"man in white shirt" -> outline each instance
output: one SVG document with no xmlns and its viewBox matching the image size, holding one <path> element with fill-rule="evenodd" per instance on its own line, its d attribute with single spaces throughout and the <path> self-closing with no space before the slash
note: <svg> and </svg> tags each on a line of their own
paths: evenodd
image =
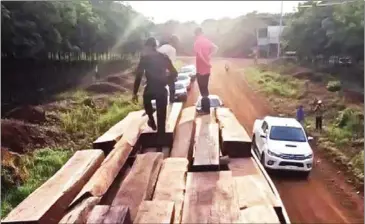
<svg viewBox="0 0 365 224">
<path fill-rule="evenodd" d="M 178 45 L 178 40 L 177 36 L 173 35 L 172 35 L 169 40 L 170 41 L 165 42 L 161 42 L 160 46 L 157 50 L 157 51 L 166 55 L 167 56 L 168 56 L 172 63 L 174 63 L 176 59 L 176 49 Z M 175 80 L 169 80 L 170 98 L 170 103 L 173 103 L 174 101 L 175 87 Z"/>
</svg>

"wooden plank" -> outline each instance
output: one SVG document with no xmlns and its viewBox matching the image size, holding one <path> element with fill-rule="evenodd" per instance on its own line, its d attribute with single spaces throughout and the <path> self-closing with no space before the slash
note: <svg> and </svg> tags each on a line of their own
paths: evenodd
<svg viewBox="0 0 365 224">
<path fill-rule="evenodd" d="M 261 172 L 259 168 L 255 162 L 252 158 L 236 158 L 230 160 L 229 168 L 232 172 L 239 200 L 240 209 L 245 209 L 245 208 L 257 205 L 262 205 L 279 206 L 279 198 L 276 197 L 269 184 Z"/>
<path fill-rule="evenodd" d="M 182 102 L 176 102 L 172 104 L 172 107 L 168 117 L 168 120 L 166 128 L 166 132 L 169 133 L 174 133 L 176 128 L 177 122 L 181 112 L 183 104 Z"/>
<path fill-rule="evenodd" d="M 128 157 L 132 151 L 132 147 L 136 142 L 141 130 L 142 125 L 146 122 L 146 117 L 141 118 L 135 117 L 133 121 L 129 126 L 128 130 L 118 142 L 110 153 L 103 162 L 98 170 L 94 174 L 88 182 L 79 193 L 73 201 L 71 205 L 72 206 L 77 203 L 84 198 L 89 196 L 93 196 L 102 197 L 107 191 L 122 168 L 126 162 Z"/>
<path fill-rule="evenodd" d="M 162 164 L 163 158 L 163 153 L 146 153 L 137 155 L 136 159 L 129 173 L 123 182 L 118 191 L 115 198 L 112 203 L 112 206 L 124 205 L 129 207 L 132 221 L 133 221 L 136 215 L 138 208 L 140 204 L 143 200 L 151 200 L 159 172 Z"/>
<path fill-rule="evenodd" d="M 164 224 L 171 223 L 173 222 L 174 214 L 174 202 L 168 201 L 163 201 L 156 200 L 152 201 L 143 201 L 139 207 L 134 223 L 145 223 Z"/>
<path fill-rule="evenodd" d="M 184 158 L 168 158 L 163 161 L 163 163 L 158 179 L 153 197 L 153 200 L 159 200 L 174 201 L 175 205 L 175 212 L 174 219 L 173 223 L 181 223 L 182 208 L 183 204 L 186 181 L 186 175 L 188 168 L 188 160 Z"/>
<path fill-rule="evenodd" d="M 76 152 L 60 170 L 19 204 L 16 208 L 12 210 L 4 220 L 2 220 L 2 223 L 22 223 L 26 222 L 41 223 L 58 223 L 66 212 L 67 207 L 102 162 L 104 158 L 104 153 L 100 150 L 81 150 Z"/>
<path fill-rule="evenodd" d="M 211 115 L 205 115 L 200 117 L 196 118 L 196 129 L 195 136 L 194 155 L 194 159 L 192 168 L 195 170 L 207 169 L 210 170 L 219 170 L 219 131 L 218 124 L 214 123 L 211 123 Z"/>
<path fill-rule="evenodd" d="M 164 157 L 164 159 L 170 157 L 170 151 L 171 151 L 169 147 L 162 147 L 161 152 L 163 153 Z M 153 152 L 159 152 L 157 148 L 147 148 L 143 149 L 142 153 Z"/>
<path fill-rule="evenodd" d="M 91 212 L 90 213 L 87 222 L 89 224 L 99 223 L 103 223 L 103 221 L 105 218 L 109 210 L 109 206 L 107 205 L 101 205 L 99 206 L 95 206 Z"/>
<path fill-rule="evenodd" d="M 84 200 L 73 208 L 64 216 L 63 217 L 59 223 L 60 224 L 73 224 L 86 223 L 88 218 L 89 214 L 94 207 L 94 206 L 100 202 L 101 198 L 99 197 L 89 197 Z"/>
<path fill-rule="evenodd" d="M 177 121 L 179 117 L 182 108 L 182 104 L 181 102 L 177 102 L 170 105 L 170 103 L 167 107 L 166 120 L 166 131 L 165 135 L 163 139 L 164 141 L 162 144 L 167 147 L 172 147 L 174 134 L 176 127 Z M 146 124 L 141 135 L 141 140 L 142 148 L 156 147 L 157 145 L 157 131 L 152 130 L 147 124 Z M 154 114 L 154 118 L 157 125 L 157 122 L 156 111 Z"/>
<path fill-rule="evenodd" d="M 124 206 L 115 206 L 101 205 L 97 205 L 99 206 L 95 206 L 90 215 L 87 221 L 87 223 L 92 224 L 98 223 L 103 224 L 112 224 L 116 223 L 121 224 L 130 224 L 132 223 L 130 217 L 130 215 L 128 207 Z"/>
<path fill-rule="evenodd" d="M 181 115 L 174 138 L 173 146 L 171 152 L 171 157 L 179 157 L 186 158 L 190 160 L 192 159 L 192 149 L 194 130 L 194 126 L 195 128 L 194 122 L 196 115 L 196 111 L 195 107 L 189 107 L 184 109 L 183 108 Z"/>
<path fill-rule="evenodd" d="M 260 162 L 255 153 L 251 152 L 252 153 L 252 157 L 255 162 L 255 163 L 265 178 L 271 189 L 276 197 L 278 201 L 278 205 L 273 207 L 275 209 L 277 216 L 278 214 L 279 219 L 282 224 L 289 224 L 290 222 L 290 220 L 286 210 L 284 206 L 280 196 L 273 182 L 268 174 L 265 169 Z"/>
<path fill-rule="evenodd" d="M 222 147 L 223 155 L 229 155 L 229 157 L 251 157 L 251 139 L 247 132 L 242 125 L 238 121 L 235 116 L 229 108 L 218 108 L 216 112 L 217 118 L 219 122 L 221 131 L 222 141 Z"/>
<path fill-rule="evenodd" d="M 219 172 L 200 172 L 188 173 L 187 178 L 186 191 L 183 210 L 182 223 L 233 223 L 239 221 L 239 208 L 238 203 L 235 197 L 235 191 L 231 171 L 221 171 Z"/>
<path fill-rule="evenodd" d="M 93 148 L 97 149 L 101 149 L 105 152 L 109 153 L 114 147 L 114 146 L 126 131 L 130 125 L 130 124 L 136 120 L 136 118 L 138 119 L 142 118 L 143 114 L 144 114 L 144 110 L 140 110 L 138 111 L 130 112 L 124 119 L 120 121 L 112 127 L 105 133 L 93 142 Z"/>
<path fill-rule="evenodd" d="M 238 223 L 256 223 L 261 224 L 265 223 L 269 224 L 273 224 L 277 223 L 277 224 L 281 223 L 278 217 L 273 208 L 273 207 L 265 205 L 260 205 L 262 206 L 254 206 L 240 211 L 240 222 Z"/>
</svg>

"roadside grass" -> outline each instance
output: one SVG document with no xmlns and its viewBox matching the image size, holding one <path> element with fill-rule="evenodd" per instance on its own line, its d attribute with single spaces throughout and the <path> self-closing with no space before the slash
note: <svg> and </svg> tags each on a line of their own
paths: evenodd
<svg viewBox="0 0 365 224">
<path fill-rule="evenodd" d="M 22 162 L 24 163 L 28 173 L 28 177 L 24 183 L 18 185 L 8 186 L 2 186 L 1 191 L 1 217 L 5 217 L 8 213 L 36 189 L 40 186 L 48 179 L 53 175 L 65 164 L 72 154 L 72 150 L 60 149 L 55 149 L 45 148 L 37 150 L 30 154 L 22 155 L 21 158 Z M 6 170 L 2 169 L 2 179 L 7 177 Z"/>
<path fill-rule="evenodd" d="M 324 129 L 317 142 L 317 148 L 324 152 L 332 161 L 340 166 L 345 168 L 346 173 L 350 173 L 351 179 L 359 189 L 363 189 L 364 179 L 364 172 L 363 168 L 364 160 L 364 151 L 363 147 L 364 137 L 364 116 L 361 110 L 351 105 L 346 105 L 342 96 L 338 93 L 339 83 L 328 75 L 321 77 L 323 87 L 329 91 L 325 93 L 333 98 L 326 103 L 326 111 L 324 119 Z M 250 67 L 245 69 L 245 78 L 251 86 L 265 94 L 273 104 L 277 112 L 290 116 L 295 116 L 295 110 L 297 105 L 301 104 L 306 106 L 308 110 L 306 114 L 305 127 L 309 135 L 318 135 L 315 130 L 315 118 L 309 107 L 308 102 L 311 102 L 312 98 L 318 96 L 309 93 L 303 94 L 307 91 L 304 87 L 304 81 L 289 75 L 280 75 L 279 71 L 286 70 L 283 67 L 274 70 L 270 70 L 266 66 L 263 70 L 261 67 Z M 279 105 L 278 101 L 287 103 Z M 291 66 L 287 70 L 291 70 Z"/>
<path fill-rule="evenodd" d="M 300 95 L 300 93 L 304 86 L 304 82 L 301 80 L 295 79 L 291 77 L 287 76 L 283 76 L 277 73 L 269 71 L 260 72 L 258 69 L 252 67 L 245 70 L 247 81 L 251 84 L 258 86 L 267 94 L 272 94 L 292 98 L 298 98 Z"/>
<path fill-rule="evenodd" d="M 60 118 L 59 127 L 67 133 L 74 145 L 61 146 L 62 149 L 52 149 L 48 148 L 35 150 L 33 153 L 21 155 L 21 163 L 24 164 L 27 176 L 24 181 L 6 186 L 3 185 L 1 191 L 1 216 L 4 217 L 23 200 L 28 196 L 36 189 L 53 175 L 63 166 L 72 155 L 74 151 L 90 148 L 92 147 L 92 142 L 116 123 L 124 118 L 129 112 L 141 109 L 142 103 L 135 104 L 131 102 L 131 95 L 127 94 L 123 95 L 110 95 L 101 100 L 105 102 L 104 106 L 98 106 L 94 101 L 93 96 L 84 91 L 80 90 L 59 95 L 60 99 L 72 99 L 73 103 L 72 108 L 66 111 L 58 111 L 57 114 Z M 2 169 L 2 180 L 9 178 L 9 181 L 12 177 L 12 172 L 6 169 Z"/>
</svg>

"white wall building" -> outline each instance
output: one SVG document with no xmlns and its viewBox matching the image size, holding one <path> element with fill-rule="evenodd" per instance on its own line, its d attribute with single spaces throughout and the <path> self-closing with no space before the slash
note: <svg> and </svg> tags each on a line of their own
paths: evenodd
<svg viewBox="0 0 365 224">
<path fill-rule="evenodd" d="M 282 26 L 280 30 L 280 26 L 268 26 L 268 27 L 257 30 L 257 35 L 256 33 L 258 48 L 265 52 L 267 56 L 272 56 L 276 55 L 277 50 L 277 46 L 279 42 L 279 37 L 282 33 L 285 27 L 286 26 Z"/>
</svg>

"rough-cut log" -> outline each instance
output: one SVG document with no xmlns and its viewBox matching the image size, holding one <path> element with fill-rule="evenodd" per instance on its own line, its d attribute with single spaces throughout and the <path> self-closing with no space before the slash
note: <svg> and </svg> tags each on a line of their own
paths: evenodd
<svg viewBox="0 0 365 224">
<path fill-rule="evenodd" d="M 161 201 L 157 200 L 155 201 L 143 201 L 139 207 L 134 223 L 139 224 L 139 223 L 143 223 L 164 224 L 173 223 L 174 213 L 174 202 L 168 201 Z"/>
<path fill-rule="evenodd" d="M 144 110 L 139 110 L 141 111 L 137 111 L 131 112 L 122 120 L 109 129 L 109 130 L 93 142 L 93 148 L 100 149 L 101 149 L 105 152 L 109 153 L 114 147 L 114 146 L 125 132 L 129 131 L 128 129 L 131 123 L 132 121 L 133 123 L 136 119 L 141 119 L 144 113 Z"/>
<path fill-rule="evenodd" d="M 177 102 L 173 103 L 170 113 L 168 117 L 168 120 L 166 128 L 166 132 L 169 133 L 173 134 L 175 131 L 178 119 L 182 109 L 183 104 L 180 102 Z"/>
<path fill-rule="evenodd" d="M 262 206 L 254 206 L 240 211 L 240 222 L 238 223 L 245 223 L 249 224 L 253 223 L 264 224 L 264 223 L 271 224 L 280 223 L 279 219 L 274 210 L 273 207 L 265 205 L 260 205 Z"/>
<path fill-rule="evenodd" d="M 279 200 L 274 194 L 271 188 L 265 178 L 252 158 L 237 158 L 235 159 L 231 159 L 229 167 L 232 172 L 235 181 L 235 185 L 238 195 L 240 209 L 244 209 L 253 206 L 260 205 L 279 206 Z"/>
<path fill-rule="evenodd" d="M 230 171 L 221 171 L 219 172 L 200 172 L 188 173 L 187 178 L 186 191 L 183 210 L 182 223 L 233 223 L 239 221 L 239 208 L 237 200 L 235 197 L 235 192 L 232 175 Z"/>
<path fill-rule="evenodd" d="M 158 200 L 175 201 L 175 212 L 174 219 L 173 223 L 181 223 L 182 208 L 184 197 L 185 188 L 186 182 L 186 173 L 188 169 L 188 160 L 184 158 L 168 158 L 164 160 L 158 179 L 153 197 L 153 200 Z"/>
<path fill-rule="evenodd" d="M 196 126 L 195 137 L 194 154 L 193 169 L 196 170 L 204 169 L 213 170 L 219 170 L 219 131 L 218 124 L 214 123 L 211 123 L 211 115 L 205 115 L 200 117 L 196 118 Z"/>
<path fill-rule="evenodd" d="M 166 132 L 162 142 L 163 146 L 167 146 L 167 147 L 171 148 L 173 143 L 173 139 L 174 133 L 178 118 L 180 114 L 182 107 L 182 103 L 173 103 L 172 106 L 170 105 L 167 106 L 166 121 Z M 142 148 L 156 147 L 157 145 L 157 131 L 154 131 L 146 124 L 141 135 L 140 141 L 141 141 Z M 157 125 L 156 111 L 154 114 L 154 118 Z"/>
<path fill-rule="evenodd" d="M 163 153 L 164 157 L 164 159 L 169 157 L 170 155 L 170 151 L 171 151 L 169 147 L 162 147 L 161 152 Z M 157 148 L 145 148 L 144 150 L 143 148 L 143 153 L 152 152 L 159 152 Z"/>
<path fill-rule="evenodd" d="M 112 203 L 113 206 L 124 205 L 129 207 L 132 221 L 133 221 L 136 215 L 139 206 L 143 200 L 151 200 L 159 172 L 162 164 L 163 158 L 163 153 L 146 153 L 137 155 L 136 159 L 129 173 L 123 182 L 118 191 L 115 198 Z"/>
<path fill-rule="evenodd" d="M 94 207 L 96 205 L 100 202 L 101 198 L 99 197 L 89 197 L 78 204 L 67 213 L 62 219 L 59 223 L 60 224 L 83 224 L 87 222 L 88 216 L 91 211 Z"/>
<path fill-rule="evenodd" d="M 82 199 L 91 195 L 92 196 L 102 197 L 107 191 L 111 185 L 125 163 L 132 150 L 132 146 L 136 143 L 138 137 L 141 131 L 140 129 L 146 121 L 146 117 L 140 118 L 136 117 L 129 126 L 128 130 L 118 142 L 110 153 L 103 162 L 98 170 L 94 174 L 88 182 L 83 188 L 74 200 L 71 205 L 72 206 Z"/>
<path fill-rule="evenodd" d="M 222 140 L 222 150 L 224 155 L 229 155 L 229 157 L 251 157 L 251 139 L 244 128 L 239 122 L 229 108 L 218 108 L 216 112 L 219 123 L 220 124 Z"/>
<path fill-rule="evenodd" d="M 124 206 L 113 206 L 103 205 L 99 205 L 94 207 L 94 208 L 91 212 L 87 221 L 88 224 L 97 224 L 95 223 L 102 224 L 132 224 L 128 207 Z"/>
<path fill-rule="evenodd" d="M 49 224 L 54 223 L 58 223 L 66 212 L 67 207 L 102 162 L 104 158 L 104 153 L 100 150 L 82 150 L 76 152 L 60 170 L 41 186 L 30 195 L 14 209 L 9 214 L 1 223 L 23 223 L 27 222 L 32 223 L 44 223 Z"/>
<path fill-rule="evenodd" d="M 174 138 L 173 146 L 171 152 L 171 157 L 179 157 L 186 158 L 190 160 L 192 159 L 192 147 L 194 131 L 194 120 L 196 115 L 196 111 L 195 107 L 189 107 L 184 109 L 183 108 L 181 115 Z"/>
</svg>

